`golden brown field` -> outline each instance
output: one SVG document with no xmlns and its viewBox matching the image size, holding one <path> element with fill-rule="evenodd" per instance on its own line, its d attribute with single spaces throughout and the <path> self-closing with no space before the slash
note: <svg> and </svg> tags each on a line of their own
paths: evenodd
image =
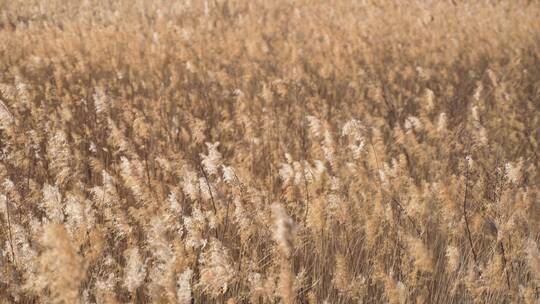
<svg viewBox="0 0 540 304">
<path fill-rule="evenodd" d="M 540 303 L 540 3 L 536 1 L 323 0 L 251 0 L 119 1 L 0 0 L 0 303 L 484 303 Z"/>
</svg>

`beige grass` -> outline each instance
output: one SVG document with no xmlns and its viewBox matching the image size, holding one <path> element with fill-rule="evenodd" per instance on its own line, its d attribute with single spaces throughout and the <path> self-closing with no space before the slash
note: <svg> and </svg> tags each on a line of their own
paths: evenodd
<svg viewBox="0 0 540 304">
<path fill-rule="evenodd" d="M 0 303 L 537 303 L 540 299 L 540 175 L 538 154 L 540 138 L 540 7 L 536 1 L 322 1 L 318 0 L 106 1 L 0 1 Z"/>
</svg>

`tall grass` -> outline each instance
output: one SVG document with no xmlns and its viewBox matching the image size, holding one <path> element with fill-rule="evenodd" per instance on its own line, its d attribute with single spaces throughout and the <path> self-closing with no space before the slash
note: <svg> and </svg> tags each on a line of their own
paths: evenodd
<svg viewBox="0 0 540 304">
<path fill-rule="evenodd" d="M 318 0 L 112 1 L 0 1 L 0 303 L 537 303 L 540 299 L 540 176 L 539 172 L 540 112 L 540 6 L 534 1 L 322 1 Z"/>
</svg>

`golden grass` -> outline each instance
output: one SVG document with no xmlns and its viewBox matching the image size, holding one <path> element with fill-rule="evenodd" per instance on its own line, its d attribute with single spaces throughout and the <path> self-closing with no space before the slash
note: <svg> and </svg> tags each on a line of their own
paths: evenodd
<svg viewBox="0 0 540 304">
<path fill-rule="evenodd" d="M 389 1 L 316 0 L 108 1 L 0 1 L 0 303 L 537 303 L 540 299 L 540 176 L 538 151 L 540 139 L 540 7 L 536 1 Z"/>
</svg>

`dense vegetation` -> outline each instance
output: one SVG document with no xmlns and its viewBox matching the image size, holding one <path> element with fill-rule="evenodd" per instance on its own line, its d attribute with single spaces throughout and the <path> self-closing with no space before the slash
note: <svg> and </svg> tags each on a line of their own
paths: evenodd
<svg viewBox="0 0 540 304">
<path fill-rule="evenodd" d="M 540 5 L 535 1 L 388 1 L 316 0 L 106 1 L 46 1 L 0 0 L 0 303 L 528 303 L 540 302 L 540 172 L 539 167 L 540 117 Z"/>
</svg>

